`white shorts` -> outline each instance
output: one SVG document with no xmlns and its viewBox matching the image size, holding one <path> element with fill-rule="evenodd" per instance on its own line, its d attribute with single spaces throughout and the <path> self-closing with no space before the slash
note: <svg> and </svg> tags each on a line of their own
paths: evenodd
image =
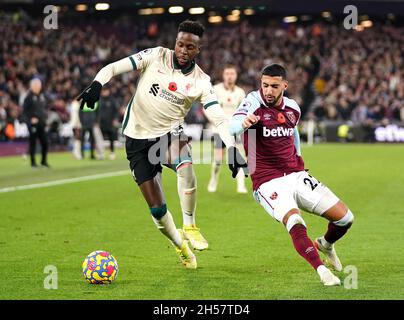
<svg viewBox="0 0 404 320">
<path fill-rule="evenodd" d="M 337 203 L 339 199 L 330 189 L 309 174 L 305 171 L 301 171 L 286 175 L 286 176 L 274 179 L 261 185 L 253 194 L 256 201 L 263 206 L 266 211 L 274 218 L 281 223 L 285 215 L 292 209 L 302 209 L 308 212 L 321 215 Z"/>
</svg>

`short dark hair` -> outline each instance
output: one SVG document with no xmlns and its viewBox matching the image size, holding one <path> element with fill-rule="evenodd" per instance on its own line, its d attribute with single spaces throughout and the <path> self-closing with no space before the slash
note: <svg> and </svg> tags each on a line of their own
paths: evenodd
<svg viewBox="0 0 404 320">
<path fill-rule="evenodd" d="M 227 69 L 234 69 L 237 73 L 238 71 L 238 69 L 236 65 L 234 64 L 228 63 L 224 65 L 223 70 L 223 71 Z"/>
<path fill-rule="evenodd" d="M 288 78 L 287 77 L 287 72 L 285 68 L 282 65 L 278 64 L 273 64 L 266 66 L 262 71 L 262 75 L 271 76 L 280 76 L 284 79 Z"/>
<path fill-rule="evenodd" d="M 205 30 L 204 26 L 198 21 L 184 20 L 186 21 L 181 22 L 178 28 L 178 33 L 181 32 L 186 32 L 191 33 L 200 37 L 202 37 Z"/>
</svg>

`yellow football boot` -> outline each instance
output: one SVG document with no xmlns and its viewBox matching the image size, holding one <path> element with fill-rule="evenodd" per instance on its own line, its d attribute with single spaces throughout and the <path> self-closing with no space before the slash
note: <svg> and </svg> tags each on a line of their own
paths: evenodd
<svg viewBox="0 0 404 320">
<path fill-rule="evenodd" d="M 181 263 L 185 268 L 192 269 L 196 269 L 197 267 L 197 262 L 196 257 L 192 251 L 189 247 L 188 242 L 187 240 L 184 240 L 180 248 L 175 247 L 176 252 L 179 257 Z"/>
<path fill-rule="evenodd" d="M 199 250 L 201 251 L 207 249 L 209 245 L 207 240 L 203 237 L 198 228 L 194 225 L 184 225 L 182 231 L 183 231 L 184 239 L 188 240 L 194 250 Z"/>
</svg>

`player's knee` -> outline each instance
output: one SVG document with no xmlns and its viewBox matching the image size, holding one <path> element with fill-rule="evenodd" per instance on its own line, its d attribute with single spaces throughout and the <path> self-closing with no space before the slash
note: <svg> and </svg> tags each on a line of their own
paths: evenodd
<svg viewBox="0 0 404 320">
<path fill-rule="evenodd" d="M 282 221 L 282 223 L 286 226 L 288 220 L 290 216 L 292 216 L 294 214 L 299 214 L 299 210 L 296 208 L 290 210 L 283 216 Z M 276 217 L 276 212 L 275 215 Z"/>
<path fill-rule="evenodd" d="M 189 165 L 192 165 L 192 157 L 189 155 L 182 155 L 175 159 L 172 163 L 172 168 L 177 172 L 181 169 Z"/>
<path fill-rule="evenodd" d="M 339 220 L 332 222 L 336 225 L 341 227 L 345 227 L 348 228 L 352 226 L 354 220 L 354 216 L 350 209 L 348 209 L 345 215 Z"/>
<path fill-rule="evenodd" d="M 307 227 L 304 220 L 301 215 L 297 212 L 294 212 L 288 217 L 286 221 L 284 219 L 284 224 L 288 232 L 290 232 L 290 231 L 295 225 L 300 224 L 306 227 Z"/>
<path fill-rule="evenodd" d="M 155 207 L 151 207 L 149 208 L 152 216 L 156 219 L 159 220 L 164 217 L 164 216 L 167 212 L 167 208 L 166 204 L 161 205 L 163 206 Z"/>
</svg>

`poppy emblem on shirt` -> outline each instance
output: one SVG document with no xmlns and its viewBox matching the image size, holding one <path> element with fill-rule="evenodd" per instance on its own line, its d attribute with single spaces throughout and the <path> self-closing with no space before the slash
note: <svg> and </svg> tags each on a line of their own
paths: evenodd
<svg viewBox="0 0 404 320">
<path fill-rule="evenodd" d="M 174 82 L 170 82 L 168 87 L 170 91 L 174 91 L 174 93 L 177 89 L 177 84 Z"/>
<path fill-rule="evenodd" d="M 294 125 L 296 121 L 296 118 L 293 112 L 289 111 L 290 112 L 286 112 L 286 115 L 290 121 L 291 121 Z"/>
<path fill-rule="evenodd" d="M 192 86 L 192 84 L 188 83 L 185 87 L 185 91 L 188 92 L 189 92 L 189 91 Z"/>
<path fill-rule="evenodd" d="M 277 192 L 273 192 L 271 196 L 270 197 L 271 200 L 276 200 L 278 196 Z"/>
<path fill-rule="evenodd" d="M 286 121 L 286 120 L 283 114 L 282 113 L 278 113 L 277 120 L 279 123 L 285 123 Z"/>
</svg>

